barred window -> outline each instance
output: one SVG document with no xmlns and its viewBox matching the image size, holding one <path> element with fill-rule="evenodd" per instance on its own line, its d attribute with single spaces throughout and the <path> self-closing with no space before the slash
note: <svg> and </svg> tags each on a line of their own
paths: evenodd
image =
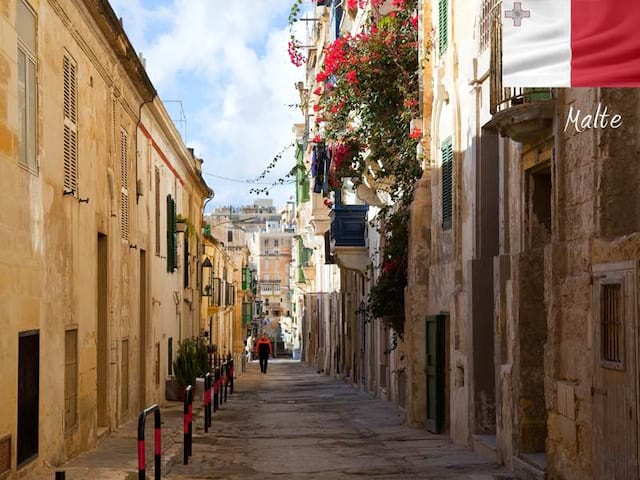
<svg viewBox="0 0 640 480">
<path fill-rule="evenodd" d="M 602 283 L 600 297 L 601 361 L 604 367 L 620 369 L 624 368 L 624 312 L 622 283 Z"/>
</svg>

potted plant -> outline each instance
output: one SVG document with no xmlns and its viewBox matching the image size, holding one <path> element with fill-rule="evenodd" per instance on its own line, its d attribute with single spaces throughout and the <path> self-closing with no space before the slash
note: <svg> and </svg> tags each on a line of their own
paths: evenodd
<svg viewBox="0 0 640 480">
<path fill-rule="evenodd" d="M 176 358 L 173 363 L 174 379 L 173 389 L 170 389 L 168 380 L 167 391 L 167 400 L 174 400 L 182 401 L 184 398 L 184 391 L 187 385 L 192 385 L 195 392 L 196 386 L 196 378 L 204 376 L 208 370 L 208 358 L 206 344 L 202 339 L 189 338 L 183 340 L 180 344 Z"/>
</svg>

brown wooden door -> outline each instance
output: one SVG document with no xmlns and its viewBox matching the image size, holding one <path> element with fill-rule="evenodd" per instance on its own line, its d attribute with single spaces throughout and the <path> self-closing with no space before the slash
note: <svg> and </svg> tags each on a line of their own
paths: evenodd
<svg viewBox="0 0 640 480">
<path fill-rule="evenodd" d="M 600 265 L 594 267 L 594 372 L 592 388 L 593 442 L 593 459 L 594 479 L 638 480 L 639 476 L 638 459 L 637 351 L 637 334 L 635 308 L 635 269 L 632 263 Z"/>
<path fill-rule="evenodd" d="M 19 466 L 35 458 L 38 454 L 39 430 L 39 331 L 34 331 L 21 333 L 19 337 L 18 393 L 18 424 L 17 447 L 17 462 Z"/>
</svg>

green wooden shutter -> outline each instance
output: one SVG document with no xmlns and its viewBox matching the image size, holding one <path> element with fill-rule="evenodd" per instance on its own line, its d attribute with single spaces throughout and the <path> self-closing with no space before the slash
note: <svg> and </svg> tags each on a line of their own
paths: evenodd
<svg viewBox="0 0 640 480">
<path fill-rule="evenodd" d="M 303 162 L 304 153 L 302 147 L 299 143 L 296 150 L 296 165 L 295 169 L 296 175 L 296 200 L 297 206 L 304 202 L 308 202 L 310 199 L 310 184 L 306 169 Z"/>
<path fill-rule="evenodd" d="M 453 158 L 452 141 L 450 137 L 443 142 L 441 147 L 442 163 L 441 169 L 442 181 L 442 227 L 444 230 L 448 230 L 452 228 L 453 199 Z"/>
<path fill-rule="evenodd" d="M 448 43 L 448 0 L 439 0 L 439 11 L 438 9 L 439 17 L 439 55 L 441 55 L 446 51 Z"/>
<path fill-rule="evenodd" d="M 173 273 L 177 267 L 177 253 L 176 230 L 176 204 L 171 195 L 167 195 L 167 271 Z"/>
</svg>

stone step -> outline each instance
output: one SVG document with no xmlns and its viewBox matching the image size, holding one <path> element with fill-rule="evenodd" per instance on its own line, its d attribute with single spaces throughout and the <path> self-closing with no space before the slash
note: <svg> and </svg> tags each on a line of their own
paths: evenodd
<svg viewBox="0 0 640 480">
<path fill-rule="evenodd" d="M 522 480 L 546 480 L 546 455 L 543 453 L 534 453 L 532 454 L 521 454 L 517 457 L 514 457 L 514 473 L 516 477 Z"/>
</svg>

